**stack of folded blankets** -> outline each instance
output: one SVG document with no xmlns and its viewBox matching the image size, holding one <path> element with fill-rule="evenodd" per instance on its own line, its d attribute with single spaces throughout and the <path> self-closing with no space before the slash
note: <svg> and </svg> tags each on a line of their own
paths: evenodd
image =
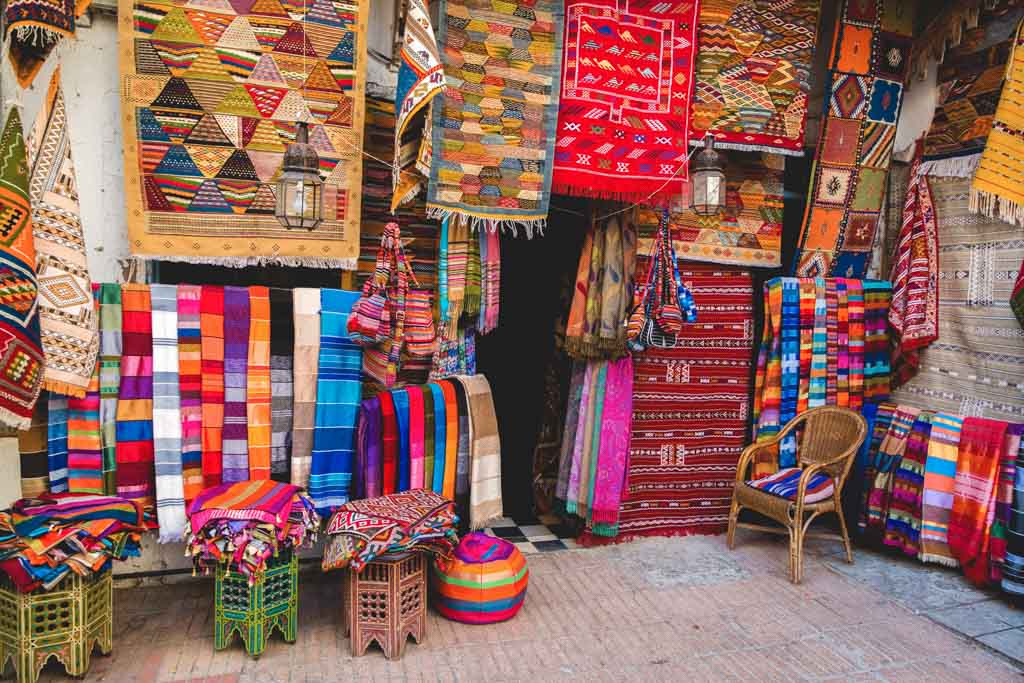
<svg viewBox="0 0 1024 683">
<path fill-rule="evenodd" d="M 320 523 L 313 501 L 299 487 L 269 480 L 258 480 L 225 484 L 204 490 L 190 505 L 188 522 L 186 526 L 186 554 L 192 556 L 195 568 L 205 573 L 219 564 L 228 564 L 231 569 L 246 575 L 252 583 L 265 571 L 268 560 L 282 552 L 291 551 L 305 543 L 314 544 Z"/>
<path fill-rule="evenodd" d="M 415 550 L 449 558 L 458 543 L 456 527 L 458 522 L 453 502 L 430 490 L 418 489 L 374 498 L 352 501 L 339 508 L 331 518 L 327 530 L 330 540 L 324 552 L 322 565 L 324 571 L 348 567 L 359 573 L 369 562 L 385 554 L 397 554 Z"/>
<path fill-rule="evenodd" d="M 86 577 L 105 572 L 113 559 L 122 560 L 139 555 L 141 534 L 146 528 L 142 507 L 135 502 L 112 496 L 62 493 L 18 500 L 11 509 L 0 512 L 0 569 L 20 592 L 54 589 L 70 572 Z"/>
</svg>

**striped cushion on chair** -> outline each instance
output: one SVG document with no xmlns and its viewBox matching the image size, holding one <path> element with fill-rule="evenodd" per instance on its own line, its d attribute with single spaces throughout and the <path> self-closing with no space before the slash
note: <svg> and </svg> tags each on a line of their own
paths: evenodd
<svg viewBox="0 0 1024 683">
<path fill-rule="evenodd" d="M 747 481 L 746 484 L 770 494 L 795 501 L 802 469 L 797 467 L 781 469 L 776 473 L 760 479 Z M 804 499 L 805 503 L 816 503 L 832 497 L 834 493 L 834 483 L 832 478 L 827 474 L 819 472 L 813 475 L 808 483 Z"/>
</svg>

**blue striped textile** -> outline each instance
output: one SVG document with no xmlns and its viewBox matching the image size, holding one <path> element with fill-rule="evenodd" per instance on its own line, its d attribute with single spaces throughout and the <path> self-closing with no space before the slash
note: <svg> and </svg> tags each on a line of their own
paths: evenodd
<svg viewBox="0 0 1024 683">
<path fill-rule="evenodd" d="M 410 468 L 410 410 L 408 392 L 404 389 L 392 391 L 392 397 L 395 408 L 399 440 L 398 467 L 398 481 L 397 492 L 403 492 L 409 490 L 411 477 Z"/>
<path fill-rule="evenodd" d="M 443 393 L 439 385 L 432 383 L 427 385 L 430 389 L 432 397 L 434 410 L 434 425 L 435 429 L 434 442 L 434 462 L 433 479 L 431 483 L 432 490 L 436 493 L 443 495 L 443 488 L 446 453 L 446 412 Z"/>
<path fill-rule="evenodd" d="M 48 403 L 48 428 L 47 432 L 48 450 L 49 489 L 51 493 L 60 493 L 68 491 L 68 448 L 67 444 L 68 432 L 68 399 L 64 396 L 49 394 Z"/>
</svg>

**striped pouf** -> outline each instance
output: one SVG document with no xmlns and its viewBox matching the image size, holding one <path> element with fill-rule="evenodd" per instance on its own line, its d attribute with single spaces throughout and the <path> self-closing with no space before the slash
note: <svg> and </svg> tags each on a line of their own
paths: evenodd
<svg viewBox="0 0 1024 683">
<path fill-rule="evenodd" d="M 437 597 L 434 605 L 443 616 L 454 621 L 472 624 L 486 624 L 504 621 L 513 617 L 521 608 L 525 598 L 529 574 L 524 556 L 512 543 L 480 532 L 473 532 L 464 537 L 455 551 L 454 559 L 450 561 L 439 560 L 435 565 L 434 582 Z"/>
</svg>

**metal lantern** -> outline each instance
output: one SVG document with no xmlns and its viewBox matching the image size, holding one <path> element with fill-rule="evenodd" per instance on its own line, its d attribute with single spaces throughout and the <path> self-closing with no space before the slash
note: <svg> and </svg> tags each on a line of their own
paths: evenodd
<svg viewBox="0 0 1024 683">
<path fill-rule="evenodd" d="M 323 184 L 319 170 L 319 158 L 316 151 L 308 142 L 308 123 L 298 121 L 295 141 L 287 146 L 282 163 L 282 171 L 277 182 L 277 190 L 275 214 L 280 223 L 289 229 L 304 228 L 311 231 L 323 221 Z"/>
<path fill-rule="evenodd" d="M 704 139 L 704 149 L 697 153 L 691 165 L 691 185 L 692 189 L 690 205 L 693 212 L 701 216 L 709 216 L 716 215 L 725 208 L 726 200 L 726 181 L 724 171 L 724 159 L 714 148 L 714 138 L 711 134 L 707 134 Z"/>
</svg>

